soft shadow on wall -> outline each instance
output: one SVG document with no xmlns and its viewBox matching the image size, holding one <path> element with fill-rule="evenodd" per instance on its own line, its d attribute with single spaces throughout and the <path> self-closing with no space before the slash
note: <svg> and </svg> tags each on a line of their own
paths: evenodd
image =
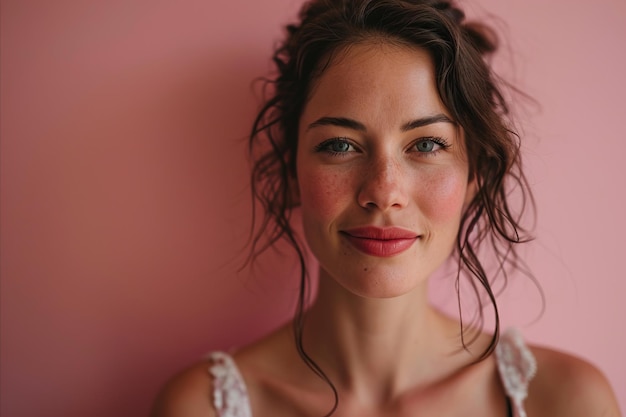
<svg viewBox="0 0 626 417">
<path fill-rule="evenodd" d="M 33 2 L 2 3 L 2 347 L 1 416 L 145 416 L 160 385 L 175 372 L 213 349 L 225 349 L 251 340 L 283 321 L 291 313 L 293 284 L 288 279 L 293 266 L 271 255 L 263 261 L 283 265 L 271 280 L 256 281 L 263 273 L 238 272 L 245 258 L 242 251 L 251 222 L 245 140 L 256 106 L 250 89 L 253 78 L 266 72 L 270 46 L 284 17 L 276 16 L 276 33 L 264 33 L 262 43 L 253 17 L 262 15 L 261 6 L 245 4 L 253 15 L 240 18 L 241 1 L 217 7 L 194 1 L 160 4 L 148 2 L 93 4 L 72 1 L 56 4 Z"/>
</svg>

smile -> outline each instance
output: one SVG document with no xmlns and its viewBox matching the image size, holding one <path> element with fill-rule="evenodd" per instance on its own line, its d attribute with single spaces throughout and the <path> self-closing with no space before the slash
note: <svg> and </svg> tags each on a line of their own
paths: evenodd
<svg viewBox="0 0 626 417">
<path fill-rule="evenodd" d="M 382 228 L 368 226 L 340 231 L 344 238 L 356 249 L 368 255 L 380 257 L 390 257 L 401 253 L 409 249 L 420 236 L 415 233 L 398 227 Z"/>
</svg>

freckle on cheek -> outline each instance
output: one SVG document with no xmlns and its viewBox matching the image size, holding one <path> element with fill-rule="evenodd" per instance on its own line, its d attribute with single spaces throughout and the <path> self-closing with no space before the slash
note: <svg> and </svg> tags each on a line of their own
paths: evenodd
<svg viewBox="0 0 626 417">
<path fill-rule="evenodd" d="M 432 197 L 429 199 L 432 216 L 436 218 L 444 219 L 457 212 L 465 199 L 465 187 L 461 180 L 453 175 L 451 175 L 432 182 L 433 185 L 425 192 Z"/>
<path fill-rule="evenodd" d="M 336 214 L 334 208 L 337 202 L 338 192 L 335 185 L 337 181 L 337 179 L 333 177 L 323 176 L 316 176 L 312 175 L 308 177 L 306 182 L 302 184 L 302 189 L 306 191 L 308 203 L 318 215 L 324 217 Z"/>
</svg>

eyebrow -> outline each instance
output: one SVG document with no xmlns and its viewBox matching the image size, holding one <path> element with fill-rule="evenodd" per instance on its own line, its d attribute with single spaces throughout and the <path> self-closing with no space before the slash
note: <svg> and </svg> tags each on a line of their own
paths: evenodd
<svg viewBox="0 0 626 417">
<path fill-rule="evenodd" d="M 320 126 L 335 126 L 348 128 L 354 130 L 361 131 L 365 131 L 367 130 L 364 124 L 352 119 L 341 117 L 323 117 L 308 125 L 307 130 Z"/>
<path fill-rule="evenodd" d="M 352 119 L 343 117 L 323 117 L 310 124 L 307 128 L 307 130 L 321 126 L 336 126 L 364 132 L 367 131 L 366 126 L 362 123 Z M 458 124 L 444 114 L 440 113 L 432 116 L 429 116 L 413 120 L 405 124 L 401 127 L 401 131 L 405 132 L 424 126 L 436 123 L 449 123 L 454 125 Z"/>
<path fill-rule="evenodd" d="M 440 113 L 435 115 L 417 119 L 411 121 L 402 126 L 401 130 L 404 132 L 408 131 L 424 126 L 437 123 L 449 123 L 457 126 L 457 123 L 444 114 Z"/>
</svg>

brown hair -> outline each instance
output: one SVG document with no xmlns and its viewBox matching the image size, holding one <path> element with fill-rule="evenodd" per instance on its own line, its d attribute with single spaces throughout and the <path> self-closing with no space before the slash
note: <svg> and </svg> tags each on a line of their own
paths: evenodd
<svg viewBox="0 0 626 417">
<path fill-rule="evenodd" d="M 298 143 L 298 123 L 309 93 L 311 84 L 325 69 L 336 52 L 349 45 L 373 38 L 380 38 L 425 49 L 429 52 L 434 62 L 438 91 L 444 104 L 453 118 L 464 130 L 471 178 L 477 182 L 477 192 L 464 212 L 456 243 L 458 259 L 457 286 L 462 271 L 469 272 L 471 284 L 481 306 L 479 287 L 483 288 L 494 308 L 495 329 L 491 344 L 480 358 L 485 358 L 493 351 L 499 335 L 499 315 L 490 279 L 477 254 L 477 248 L 485 239 L 489 242 L 501 271 L 506 275 L 506 266 L 516 267 L 518 259 L 513 245 L 526 240 L 521 235 L 520 217 L 528 200 L 533 201 L 520 165 L 519 136 L 513 131 L 509 119 L 509 108 L 504 98 L 497 79 L 484 58 L 496 49 L 496 38 L 491 30 L 483 24 L 466 23 L 463 12 L 450 1 L 424 0 L 312 0 L 304 5 L 299 16 L 299 23 L 288 25 L 286 38 L 273 55 L 276 73 L 273 78 L 265 79 L 270 94 L 256 117 L 249 140 L 249 148 L 254 160 L 252 175 L 252 194 L 264 207 L 263 219 L 256 226 L 250 253 L 252 259 L 280 239 L 286 239 L 296 252 L 301 265 L 301 283 L 299 301 L 294 321 L 296 344 L 301 355 L 310 368 L 329 383 L 335 393 L 334 386 L 302 348 L 302 323 L 308 290 L 307 274 L 303 250 L 289 224 L 292 210 L 297 204 L 289 186 L 295 179 L 295 159 Z M 514 186 L 522 193 L 518 212 L 511 209 L 507 194 Z M 482 328 L 483 312 L 479 309 L 478 320 Z M 460 313 L 460 294 L 457 290 Z"/>
</svg>

